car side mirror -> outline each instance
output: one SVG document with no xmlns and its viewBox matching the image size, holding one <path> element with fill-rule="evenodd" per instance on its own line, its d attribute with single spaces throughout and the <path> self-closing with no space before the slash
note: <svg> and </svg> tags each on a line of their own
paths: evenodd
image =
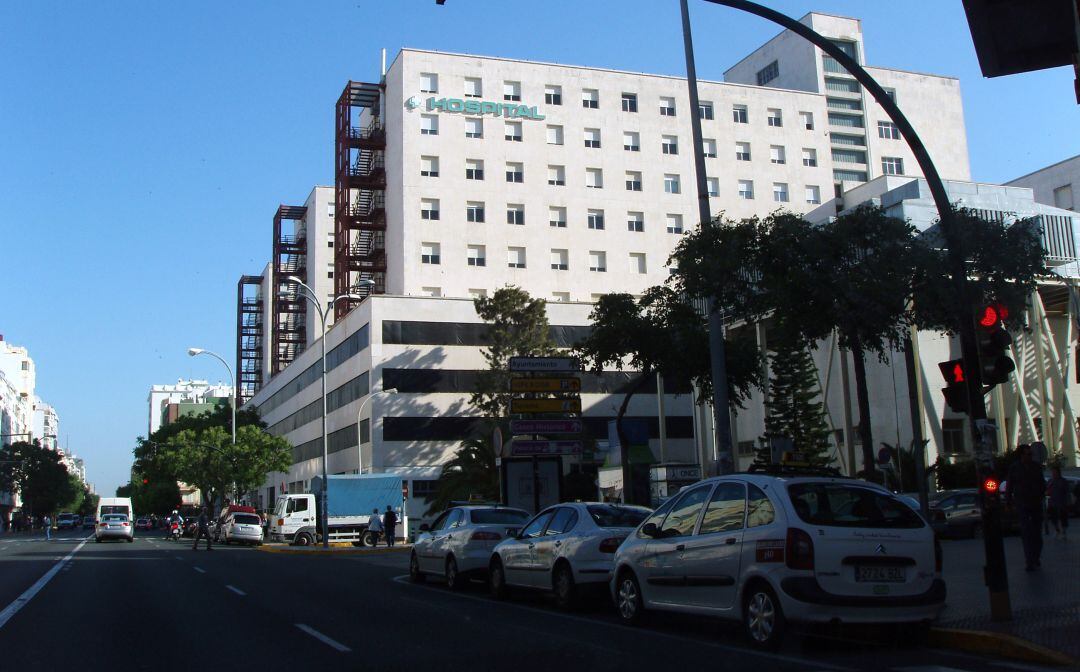
<svg viewBox="0 0 1080 672">
<path fill-rule="evenodd" d="M 649 522 L 643 526 L 641 531 L 643 535 L 653 538 L 657 538 L 659 535 L 659 531 L 655 523 Z"/>
<path fill-rule="evenodd" d="M 421 532 L 430 532 L 431 528 L 431 526 L 425 523 L 420 525 L 419 530 Z"/>
</svg>

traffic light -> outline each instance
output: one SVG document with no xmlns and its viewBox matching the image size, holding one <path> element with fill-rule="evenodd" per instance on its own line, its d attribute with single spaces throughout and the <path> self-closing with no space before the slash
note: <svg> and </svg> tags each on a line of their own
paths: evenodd
<svg viewBox="0 0 1080 672">
<path fill-rule="evenodd" d="M 143 478 L 142 481 L 143 485 L 148 485 L 149 483 L 149 479 L 147 478 Z"/>
<path fill-rule="evenodd" d="M 982 306 L 977 315 L 977 321 L 979 328 L 977 335 L 981 383 L 988 387 L 1007 382 L 1011 373 L 1015 370 L 1015 363 L 1007 354 L 1013 340 L 1001 322 L 1008 316 L 1007 308 L 998 302 Z"/>
<path fill-rule="evenodd" d="M 938 364 L 947 385 L 942 391 L 948 406 L 955 412 L 965 413 L 969 410 L 967 380 L 962 359 L 953 359 Z"/>
</svg>

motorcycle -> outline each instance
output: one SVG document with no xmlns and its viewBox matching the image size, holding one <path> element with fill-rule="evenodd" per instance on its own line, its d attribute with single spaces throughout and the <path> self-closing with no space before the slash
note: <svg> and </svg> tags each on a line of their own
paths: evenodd
<svg viewBox="0 0 1080 672">
<path fill-rule="evenodd" d="M 170 539 L 174 541 L 179 541 L 181 537 L 181 530 L 179 522 L 172 522 L 170 525 Z"/>
</svg>

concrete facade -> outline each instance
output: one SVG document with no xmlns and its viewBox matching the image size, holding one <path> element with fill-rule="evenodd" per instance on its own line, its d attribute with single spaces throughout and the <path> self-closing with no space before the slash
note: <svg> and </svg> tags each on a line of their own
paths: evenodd
<svg viewBox="0 0 1080 672">
<path fill-rule="evenodd" d="M 1036 201 L 1056 207 L 1080 212 L 1080 154 L 1008 182 L 1009 186 L 1032 188 Z"/>
<path fill-rule="evenodd" d="M 889 126 L 889 119 L 879 104 L 831 57 L 799 36 L 786 30 L 725 72 L 725 81 L 754 84 L 772 74 L 766 69 L 775 63 L 776 76 L 761 85 L 821 93 L 829 111 L 822 128 L 828 132 L 835 182 L 845 190 L 884 174 L 918 176 L 922 173 L 905 141 Z M 867 50 L 860 20 L 811 12 L 799 21 L 845 48 L 893 98 L 924 143 L 939 173 L 944 179 L 971 180 L 964 117 L 958 79 L 950 77 L 867 66 Z M 900 159 L 889 163 L 891 172 L 886 174 L 885 159 Z M 861 173 L 865 179 L 851 179 Z"/>
<path fill-rule="evenodd" d="M 328 333 L 328 398 L 329 474 L 355 473 L 361 463 L 363 472 L 396 472 L 410 482 L 409 516 L 423 516 L 423 496 L 441 471 L 441 465 L 452 456 L 465 438 L 475 435 L 479 419 L 467 402 L 473 389 L 472 374 L 485 368 L 481 343 L 473 338 L 480 323 L 471 300 L 377 295 L 361 303 Z M 271 380 L 251 401 L 273 434 L 285 436 L 294 447 L 294 464 L 288 473 L 270 474 L 259 494 L 264 507 L 277 492 L 304 490 L 321 470 L 322 442 L 320 392 L 321 348 L 309 348 L 284 372 Z M 689 391 L 666 394 L 667 438 L 663 453 L 671 461 L 696 462 L 700 447 L 690 395 Z M 624 374 L 613 372 L 609 380 L 590 385 L 584 377 L 583 416 L 592 424 L 589 437 L 606 445 L 606 421 L 615 417 L 615 406 L 623 397 L 598 390 L 598 386 L 617 384 Z M 588 326 L 591 303 L 548 303 L 549 324 L 572 337 L 572 328 Z M 633 397 L 627 415 L 656 421 L 657 399 L 654 388 Z M 657 426 L 652 428 L 653 453 L 661 454 Z M 370 396 L 371 392 L 394 387 L 398 394 Z M 362 423 L 360 453 L 357 448 L 357 420 Z"/>
<path fill-rule="evenodd" d="M 204 410 L 209 410 L 215 403 L 215 399 L 228 400 L 232 394 L 232 387 L 221 382 L 211 385 L 207 380 L 190 380 L 178 379 L 177 384 L 165 385 L 152 385 L 148 395 L 148 437 L 163 425 L 168 417 L 170 404 L 197 404 L 205 406 Z M 179 416 L 175 414 L 172 419 Z"/>
<path fill-rule="evenodd" d="M 33 409 L 33 429 L 34 437 L 40 439 L 42 445 L 53 450 L 58 450 L 59 424 L 58 414 L 53 407 L 46 403 L 35 395 Z"/>
</svg>

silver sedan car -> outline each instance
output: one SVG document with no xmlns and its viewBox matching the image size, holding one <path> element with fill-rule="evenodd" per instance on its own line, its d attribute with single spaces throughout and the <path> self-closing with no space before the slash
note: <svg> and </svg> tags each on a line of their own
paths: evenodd
<svg viewBox="0 0 1080 672">
<path fill-rule="evenodd" d="M 95 539 L 98 544 L 106 539 L 118 539 L 133 542 L 133 526 L 127 515 L 123 514 L 104 514 L 95 529 Z"/>
<path fill-rule="evenodd" d="M 227 516 L 220 529 L 220 536 L 225 544 L 238 543 L 244 544 L 261 545 L 263 541 L 263 531 L 261 518 L 257 515 L 249 513 L 232 513 Z"/>
</svg>

